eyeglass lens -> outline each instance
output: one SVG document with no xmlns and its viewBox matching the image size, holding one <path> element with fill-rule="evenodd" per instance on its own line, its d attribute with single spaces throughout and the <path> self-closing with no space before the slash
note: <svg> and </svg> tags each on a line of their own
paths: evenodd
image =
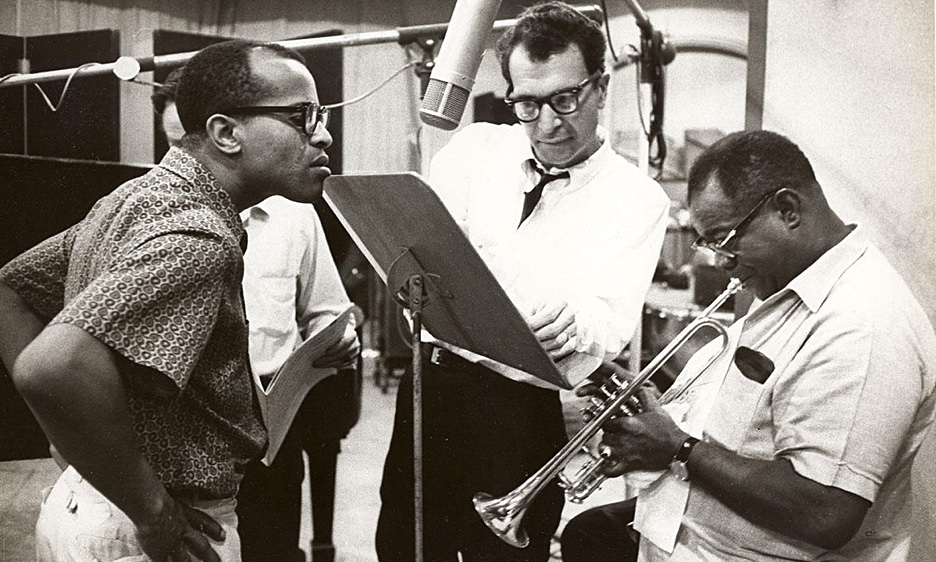
<svg viewBox="0 0 936 562">
<path fill-rule="evenodd" d="M 305 134 L 312 135 L 316 130 L 320 122 L 323 128 L 327 128 L 329 119 L 329 112 L 327 107 L 311 104 L 305 108 Z"/>
<path fill-rule="evenodd" d="M 522 100 L 518 101 L 513 104 L 515 113 L 521 121 L 531 121 L 536 119 L 539 115 L 542 103 L 547 103 L 557 114 L 570 114 L 577 110 L 578 102 L 578 97 L 577 92 L 561 92 L 551 96 L 547 99 L 542 101 L 538 100 Z"/>
<path fill-rule="evenodd" d="M 548 104 L 555 113 L 562 115 L 570 114 L 576 111 L 578 107 L 580 92 L 593 80 L 600 76 L 600 69 L 572 88 L 552 94 L 546 98 L 538 98 L 514 100 L 507 100 L 519 120 L 523 122 L 530 122 L 537 119 L 543 104 Z"/>
</svg>

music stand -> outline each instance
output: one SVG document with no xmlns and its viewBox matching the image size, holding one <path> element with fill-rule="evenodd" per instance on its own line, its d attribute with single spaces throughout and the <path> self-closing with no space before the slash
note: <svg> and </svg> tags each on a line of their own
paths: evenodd
<svg viewBox="0 0 936 562">
<path fill-rule="evenodd" d="M 325 180 L 324 198 L 388 288 L 394 298 L 413 312 L 414 468 L 417 555 L 421 552 L 421 371 L 419 322 L 423 322 L 431 334 L 440 340 L 523 371 L 563 389 L 572 388 L 436 194 L 417 173 L 407 172 L 392 174 L 333 175 Z"/>
<path fill-rule="evenodd" d="M 332 175 L 325 182 L 325 199 L 391 292 L 401 289 L 411 275 L 423 276 L 427 300 L 423 321 L 431 334 L 440 340 L 526 372 L 558 387 L 567 389 L 571 387 L 488 268 L 435 193 L 417 173 L 409 172 L 393 174 Z"/>
</svg>

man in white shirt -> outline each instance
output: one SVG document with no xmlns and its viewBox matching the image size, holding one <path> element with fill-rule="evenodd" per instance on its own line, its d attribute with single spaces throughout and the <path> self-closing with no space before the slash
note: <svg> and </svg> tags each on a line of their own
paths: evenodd
<svg viewBox="0 0 936 562">
<path fill-rule="evenodd" d="M 728 349 L 709 367 L 699 372 L 714 347 L 700 349 L 674 383 L 675 398 L 663 407 L 646 392 L 641 397 L 649 411 L 607 423 L 603 440 L 616 462 L 606 474 L 615 475 L 634 470 L 664 471 L 638 495 L 634 528 L 640 532 L 639 561 L 678 560 L 822 560 L 903 561 L 909 556 L 911 532 L 911 466 L 936 410 L 936 336 L 927 317 L 906 284 L 858 226 L 844 223 L 830 208 L 806 156 L 787 138 L 763 130 L 729 135 L 704 152 L 690 171 L 688 190 L 694 225 L 701 236 L 694 246 L 714 254 L 715 263 L 743 281 L 757 298 L 749 313 L 730 327 Z M 620 560 L 625 524 L 612 507 L 588 511 L 570 522 L 563 534 L 563 558 L 566 562 Z"/>
<path fill-rule="evenodd" d="M 303 341 L 352 306 L 342 284 L 319 218 L 312 204 L 296 204 L 281 197 L 272 197 L 240 213 L 249 241 L 244 257 L 243 291 L 249 326 L 249 354 L 252 371 L 263 380 L 270 378 Z M 305 411 L 311 406 L 308 397 L 270 467 L 258 461 L 249 464 L 239 490 L 237 509 L 244 562 L 272 560 L 305 560 L 305 555 L 298 547 L 301 517 L 301 486 L 304 476 L 302 449 L 304 435 L 313 430 L 304 420 L 315 413 Z M 353 364 L 360 351 L 353 321 L 346 327 L 344 337 L 314 366 L 341 368 L 335 377 L 354 377 Z M 342 382 L 328 377 L 318 386 L 341 386 Z M 310 470 L 314 473 L 318 459 L 310 451 Z M 318 545 L 333 556 L 331 543 Z M 310 396 L 320 388 L 313 387 Z"/>
<path fill-rule="evenodd" d="M 643 301 L 660 253 L 670 203 L 660 186 L 612 151 L 606 132 L 597 125 L 607 94 L 608 75 L 604 74 L 605 41 L 599 26 L 566 4 L 553 2 L 527 9 L 498 42 L 497 51 L 508 87 L 507 97 L 521 123 L 513 126 L 480 124 L 466 126 L 432 160 L 429 182 L 571 384 L 586 378 L 601 362 L 618 356 L 640 322 Z M 425 346 L 423 389 L 424 552 L 426 560 L 546 560 L 564 501 L 557 486 L 540 495 L 524 520 L 532 542 L 525 550 L 509 546 L 489 531 L 472 507 L 472 496 L 481 491 L 497 495 L 508 492 L 549 459 L 567 440 L 557 389 L 531 375 L 440 341 Z M 414 560 L 412 378 L 407 373 L 399 388 L 394 430 L 384 470 L 376 545 L 380 560 Z M 558 176 L 536 190 L 544 176 Z M 537 191 L 542 195 L 537 202 L 525 194 Z"/>
</svg>

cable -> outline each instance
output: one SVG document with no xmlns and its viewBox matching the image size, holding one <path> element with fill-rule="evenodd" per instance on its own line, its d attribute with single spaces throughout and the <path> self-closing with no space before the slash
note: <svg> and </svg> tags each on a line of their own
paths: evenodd
<svg viewBox="0 0 936 562">
<path fill-rule="evenodd" d="M 69 76 L 59 97 L 58 103 L 54 106 L 46 94 L 42 89 L 38 83 L 34 83 L 34 85 L 41 95 L 45 102 L 52 112 L 57 112 L 63 102 L 72 80 L 79 72 L 85 68 L 100 65 L 100 63 L 94 62 L 91 63 L 87 63 L 76 68 Z"/>
<path fill-rule="evenodd" d="M 609 17 L 605 0 L 601 0 L 601 6 L 604 18 L 604 23 L 606 31 L 607 40 L 608 44 L 613 60 L 617 63 L 618 58 L 612 42 L 611 32 L 609 22 Z"/>
<path fill-rule="evenodd" d="M 657 170 L 656 179 L 661 179 L 663 172 L 663 166 L 667 152 L 666 142 L 663 132 L 663 126 L 665 91 L 665 65 L 659 56 L 651 54 L 662 47 L 662 36 L 656 34 L 650 42 L 643 42 L 645 50 L 641 55 L 641 62 L 647 57 L 651 57 L 648 65 L 643 62 L 637 63 L 637 97 L 638 111 L 642 131 L 648 140 L 649 147 L 648 166 Z M 640 86 L 643 82 L 643 70 L 646 65 L 649 69 L 651 74 L 649 81 L 651 85 L 649 123 L 645 122 Z M 636 49 L 633 45 L 629 45 L 632 49 Z"/>
<path fill-rule="evenodd" d="M 651 92 L 650 132 L 648 139 L 650 144 L 649 157 L 649 166 L 658 170 L 657 179 L 661 179 L 663 172 L 663 167 L 667 152 L 665 137 L 663 131 L 664 104 L 665 94 L 665 66 L 660 64 L 655 69 Z M 657 148 L 654 154 L 654 144 Z"/>
<path fill-rule="evenodd" d="M 373 89 L 363 94 L 349 100 L 327 105 L 327 109 L 333 109 L 349 105 L 358 102 L 375 93 L 402 72 L 416 65 L 417 63 L 413 61 L 407 63 Z"/>
<path fill-rule="evenodd" d="M 635 72 L 636 79 L 637 105 L 641 128 L 644 135 L 649 138 L 649 129 L 644 119 L 644 112 L 643 108 L 642 97 L 640 94 L 640 88 L 642 81 L 642 69 L 643 65 L 638 63 L 636 66 L 636 74 Z M 637 55 L 639 58 L 639 52 L 635 46 L 631 44 L 629 46 Z"/>
</svg>

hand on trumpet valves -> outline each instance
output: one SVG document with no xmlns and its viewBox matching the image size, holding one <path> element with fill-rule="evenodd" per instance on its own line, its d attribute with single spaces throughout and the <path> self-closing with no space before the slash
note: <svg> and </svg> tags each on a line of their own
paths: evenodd
<svg viewBox="0 0 936 562">
<path fill-rule="evenodd" d="M 600 412 L 615 392 L 625 388 L 634 380 L 635 375 L 616 362 L 608 361 L 603 361 L 596 370 L 575 389 L 575 395 L 582 397 L 587 397 L 592 401 L 590 405 L 581 411 L 586 422 L 590 420 Z M 634 415 L 643 410 L 636 394 L 621 408 L 625 415 Z M 660 398 L 660 393 L 654 383 L 648 380 L 642 384 L 655 398 Z"/>
<path fill-rule="evenodd" d="M 540 342 L 554 360 L 558 361 L 575 351 L 577 343 L 577 328 L 574 312 L 565 301 L 546 301 L 532 307 L 532 312 L 526 319 L 528 324 Z"/>
<path fill-rule="evenodd" d="M 658 399 L 651 390 L 642 387 L 638 392 L 639 398 L 643 411 L 635 416 L 620 416 L 613 418 L 602 426 L 603 435 L 601 444 L 610 460 L 602 471 L 607 476 L 612 477 L 637 470 L 662 470 L 666 469 L 682 444 L 689 436 L 679 428 L 670 416 L 662 407 Z"/>
</svg>

